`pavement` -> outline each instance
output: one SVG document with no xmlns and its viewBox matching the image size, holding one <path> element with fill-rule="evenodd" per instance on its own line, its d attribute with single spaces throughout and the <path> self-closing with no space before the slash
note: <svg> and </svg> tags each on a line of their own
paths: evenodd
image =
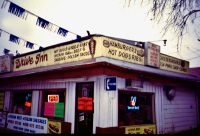
<svg viewBox="0 0 200 136">
<path fill-rule="evenodd" d="M 22 132 L 21 132 L 13 130 L 6 128 L 4 128 L 0 127 L 0 133 L 24 133 Z"/>
</svg>

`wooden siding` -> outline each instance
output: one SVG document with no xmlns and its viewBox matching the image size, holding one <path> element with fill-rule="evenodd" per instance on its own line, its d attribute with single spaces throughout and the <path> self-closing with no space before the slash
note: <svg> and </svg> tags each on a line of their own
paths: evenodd
<svg viewBox="0 0 200 136">
<path fill-rule="evenodd" d="M 74 121 L 75 117 L 75 96 L 76 90 L 75 92 L 76 84 L 75 82 L 69 82 L 67 83 L 66 84 L 66 92 L 65 107 L 65 122 L 70 122 L 71 124 L 71 128 L 70 128 L 72 133 L 74 133 L 74 127 L 75 119 Z"/>
<path fill-rule="evenodd" d="M 156 103 L 152 106 L 155 106 L 153 112 L 155 122 L 156 126 L 157 134 L 163 134 L 163 115 L 162 111 L 163 105 L 162 98 L 163 100 L 163 86 L 159 85 L 156 85 L 152 83 L 148 82 L 144 82 L 144 83 L 143 87 L 142 92 L 148 92 L 156 94 L 154 96 L 155 101 L 153 102 Z"/>
<path fill-rule="evenodd" d="M 64 82 L 51 82 L 40 81 L 36 82 L 31 82 L 26 84 L 22 84 L 8 85 L 2 86 L 1 85 L 0 90 L 11 90 L 9 91 L 14 90 L 30 90 L 45 89 L 65 89 L 66 87 L 66 83 Z"/>
<path fill-rule="evenodd" d="M 115 91 L 106 91 L 104 86 L 105 78 L 107 76 L 99 76 L 96 81 L 94 96 L 94 115 L 93 128 L 93 132 L 96 133 L 96 127 L 102 128 L 113 127 L 117 127 L 118 125 L 118 89 Z M 124 88 L 125 79 L 119 78 L 117 78 L 117 88 Z"/>
<path fill-rule="evenodd" d="M 197 127 L 198 120 L 197 111 L 197 107 L 196 92 L 194 89 L 186 88 L 175 87 L 174 89 L 176 90 L 176 96 L 171 101 L 167 99 L 165 90 L 164 92 L 163 90 L 163 105 L 164 129 L 164 133 L 175 132 L 188 129 Z"/>
</svg>

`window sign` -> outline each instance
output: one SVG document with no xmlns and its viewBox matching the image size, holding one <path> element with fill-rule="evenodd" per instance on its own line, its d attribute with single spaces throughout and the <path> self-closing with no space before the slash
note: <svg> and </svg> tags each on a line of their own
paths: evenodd
<svg viewBox="0 0 200 136">
<path fill-rule="evenodd" d="M 92 103 L 92 97 L 84 98 L 83 96 L 82 98 L 78 98 L 78 110 L 92 110 L 92 106 L 93 108 Z"/>
<path fill-rule="evenodd" d="M 59 102 L 59 95 L 48 95 L 48 102 Z"/>
<path fill-rule="evenodd" d="M 59 103 L 45 102 L 44 114 L 45 116 L 58 117 L 63 118 L 64 116 L 64 103 L 61 102 Z"/>
<path fill-rule="evenodd" d="M 127 106 L 127 110 L 129 111 L 134 110 L 132 111 L 136 110 L 139 110 L 139 106 L 136 106 L 136 101 L 137 97 L 135 96 L 131 96 L 129 100 L 129 102 Z"/>
</svg>

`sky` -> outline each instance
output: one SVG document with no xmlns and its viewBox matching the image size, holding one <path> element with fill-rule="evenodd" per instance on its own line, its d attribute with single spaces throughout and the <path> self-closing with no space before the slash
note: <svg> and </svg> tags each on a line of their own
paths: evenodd
<svg viewBox="0 0 200 136">
<path fill-rule="evenodd" d="M 4 55 L 3 51 L 6 47 L 12 54 L 16 55 L 16 49 L 21 54 L 39 49 L 39 47 L 46 47 L 75 39 L 77 35 L 82 37 L 87 36 L 87 29 L 92 34 L 99 34 L 114 37 L 132 40 L 134 41 L 151 42 L 161 46 L 161 53 L 185 60 L 190 62 L 190 67 L 200 67 L 200 42 L 197 41 L 197 38 L 194 34 L 194 28 L 192 25 L 188 34 L 184 35 L 182 45 L 177 52 L 176 41 L 170 32 L 165 36 L 161 37 L 161 33 L 162 24 L 155 24 L 150 20 L 150 16 L 147 16 L 148 7 L 143 8 L 136 6 L 127 7 L 124 3 L 125 0 L 11 0 L 7 2 L 7 4 L 2 7 L 4 0 L 0 0 L 0 29 L 2 30 L 0 38 L 0 55 Z M 55 32 L 43 28 L 36 25 L 37 17 L 40 17 L 52 23 L 69 31 L 66 37 L 62 37 Z M 14 3 L 29 12 L 26 20 L 8 12 L 10 2 Z M 9 41 L 10 34 L 14 35 L 22 39 L 19 44 Z M 26 48 L 24 40 L 34 43 L 34 49 Z M 167 45 L 163 47 L 163 40 L 167 38 Z"/>
</svg>

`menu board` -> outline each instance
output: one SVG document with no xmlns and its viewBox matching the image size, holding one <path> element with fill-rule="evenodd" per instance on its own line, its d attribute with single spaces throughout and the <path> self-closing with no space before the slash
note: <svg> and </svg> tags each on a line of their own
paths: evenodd
<svg viewBox="0 0 200 136">
<path fill-rule="evenodd" d="M 49 102 L 45 102 L 44 115 L 47 116 L 58 117 L 63 118 L 64 116 L 64 103 L 61 102 L 57 103 Z"/>
<path fill-rule="evenodd" d="M 0 109 L 3 109 L 4 103 L 4 93 L 0 93 Z"/>
<path fill-rule="evenodd" d="M 147 124 L 149 125 L 145 125 L 133 126 L 127 126 L 125 129 L 125 134 L 156 134 L 156 125 L 154 124 Z"/>
<path fill-rule="evenodd" d="M 28 133 L 47 133 L 47 122 L 48 122 L 47 118 L 38 117 L 25 115 L 18 114 L 8 113 L 7 118 L 7 128 L 10 129 L 23 132 Z"/>
<path fill-rule="evenodd" d="M 82 97 L 80 98 L 79 96 L 78 101 L 78 110 L 92 110 L 92 98 L 90 97 Z"/>
</svg>

